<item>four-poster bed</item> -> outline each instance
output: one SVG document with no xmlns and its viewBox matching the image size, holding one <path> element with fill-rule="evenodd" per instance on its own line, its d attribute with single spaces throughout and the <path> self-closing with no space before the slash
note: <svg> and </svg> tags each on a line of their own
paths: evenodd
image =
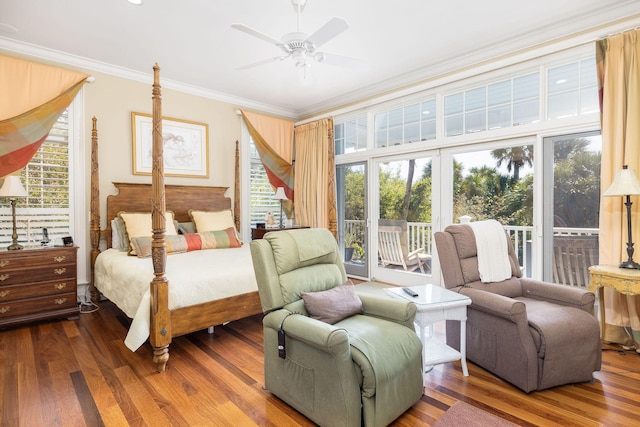
<svg viewBox="0 0 640 427">
<path fill-rule="evenodd" d="M 163 155 L 159 69 L 157 64 L 154 68 L 153 101 L 153 123 L 152 184 L 114 183 L 119 194 L 107 196 L 107 214 L 106 229 L 100 230 L 98 147 L 96 119 L 93 118 L 91 184 L 91 277 L 90 290 L 92 301 L 97 302 L 101 292 L 134 320 L 126 340 L 143 341 L 148 337 L 153 350 L 153 359 L 160 373 L 164 371 L 169 357 L 169 345 L 174 337 L 260 313 L 262 312 L 247 244 L 240 248 L 211 249 L 168 255 L 165 220 L 172 220 L 166 211 L 172 211 L 174 219 L 180 223 L 191 221 L 189 210 L 213 212 L 231 210 L 230 199 L 224 196 L 227 187 L 164 185 Z M 151 258 L 142 259 L 111 248 L 113 230 L 110 222 L 121 212 L 151 212 L 152 233 L 151 244 Z M 234 217 L 235 229 L 239 229 L 239 203 L 238 148 L 236 142 L 236 164 Z M 141 277 L 153 277 L 137 291 L 137 301 L 119 300 L 127 293 L 136 294 L 132 286 Z M 101 237 L 107 240 L 107 250 L 101 253 L 99 246 Z M 201 282 L 211 278 L 202 276 L 212 276 L 213 285 L 208 288 Z M 182 277 L 185 272 L 198 273 L 199 277 Z M 117 273 L 119 286 L 110 284 Z M 195 293 L 202 294 L 203 300 L 194 301 Z M 196 288 L 189 288 L 193 282 L 198 282 Z M 140 325 L 148 330 L 141 332 Z M 186 288 L 182 296 L 177 294 Z M 180 303 L 189 305 L 176 307 Z M 214 288 L 221 282 L 220 289 Z"/>
</svg>

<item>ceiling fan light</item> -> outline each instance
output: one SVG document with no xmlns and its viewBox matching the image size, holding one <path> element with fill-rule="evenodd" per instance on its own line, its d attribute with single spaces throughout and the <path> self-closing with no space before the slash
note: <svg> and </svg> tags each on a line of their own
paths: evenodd
<svg viewBox="0 0 640 427">
<path fill-rule="evenodd" d="M 317 52 L 319 53 L 314 54 L 314 57 L 313 55 L 315 61 L 320 62 L 324 61 L 325 57 L 325 54 L 321 52 Z"/>
</svg>

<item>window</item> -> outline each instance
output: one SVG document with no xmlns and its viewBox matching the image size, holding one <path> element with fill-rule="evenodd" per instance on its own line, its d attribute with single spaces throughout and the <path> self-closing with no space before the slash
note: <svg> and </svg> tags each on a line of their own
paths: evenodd
<svg viewBox="0 0 640 427">
<path fill-rule="evenodd" d="M 388 147 L 435 139 L 436 135 L 436 105 L 435 99 L 413 104 L 376 114 L 374 118 L 375 136 L 375 148 Z"/>
<path fill-rule="evenodd" d="M 272 212 L 276 220 L 279 224 L 280 208 L 280 201 L 273 198 L 275 192 L 268 179 L 266 172 L 260 159 L 254 143 L 250 138 L 249 148 L 250 156 L 250 221 L 251 227 L 255 227 L 257 222 L 264 222 L 267 212 Z"/>
<path fill-rule="evenodd" d="M 530 74 L 471 89 L 444 97 L 445 136 L 454 136 L 531 123 L 538 121 L 539 91 L 539 73 Z"/>
<path fill-rule="evenodd" d="M 50 240 L 71 235 L 70 176 L 70 147 L 69 140 L 70 118 L 68 108 L 60 117 L 39 149 L 31 160 L 21 173 L 21 181 L 29 196 L 23 199 L 17 199 L 16 208 L 16 224 L 20 243 L 24 246 L 39 246 L 42 239 L 42 229 L 47 227 Z M 3 246 L 10 245 L 13 225 L 11 211 L 3 209 L 0 218 L 0 242 Z M 9 207 L 9 201 L 5 199 L 0 202 L 2 207 Z"/>
<path fill-rule="evenodd" d="M 353 119 L 349 119 L 343 122 L 335 123 L 334 128 L 334 132 L 335 150 L 336 154 L 344 154 L 361 151 L 366 149 L 367 127 L 367 121 L 366 116 L 362 116 Z"/>
<path fill-rule="evenodd" d="M 549 69 L 547 81 L 548 103 L 547 119 L 554 119 L 575 116 L 599 111 L 595 59 L 591 58 Z"/>
</svg>

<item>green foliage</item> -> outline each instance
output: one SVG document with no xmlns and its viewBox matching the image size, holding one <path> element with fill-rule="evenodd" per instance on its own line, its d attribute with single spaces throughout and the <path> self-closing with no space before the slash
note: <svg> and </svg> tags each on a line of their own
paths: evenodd
<svg viewBox="0 0 640 427">
<path fill-rule="evenodd" d="M 599 228 L 599 219 L 597 214 L 599 210 L 600 184 L 600 154 L 591 152 L 581 152 L 570 156 L 564 160 L 556 162 L 554 170 L 555 187 L 554 192 L 554 210 L 555 216 L 554 221 L 556 226 Z"/>
<path fill-rule="evenodd" d="M 503 224 L 529 226 L 533 225 L 533 190 L 534 176 L 530 174 L 520 177 L 517 172 L 525 165 L 531 166 L 533 162 L 532 145 L 505 149 L 493 150 L 492 154 L 496 159 L 496 167 L 472 168 L 467 176 L 462 175 L 463 165 L 454 160 L 454 190 L 453 219 L 469 214 L 474 220 L 495 219 Z M 556 226 L 598 228 L 600 154 L 584 150 L 589 143 L 585 139 L 569 139 L 554 146 L 555 163 L 554 168 L 554 209 L 557 220 Z M 380 217 L 387 219 L 402 219 L 412 222 L 432 222 L 432 191 L 431 162 L 421 170 L 421 177 L 411 185 L 408 217 L 404 219 L 402 214 L 407 181 L 402 178 L 399 170 L 380 171 L 379 176 Z M 345 219 L 362 219 L 364 214 L 365 181 L 363 173 L 348 172 L 345 179 L 346 194 Z M 497 168 L 506 162 L 508 172 L 513 171 L 513 176 L 501 174 Z"/>
</svg>

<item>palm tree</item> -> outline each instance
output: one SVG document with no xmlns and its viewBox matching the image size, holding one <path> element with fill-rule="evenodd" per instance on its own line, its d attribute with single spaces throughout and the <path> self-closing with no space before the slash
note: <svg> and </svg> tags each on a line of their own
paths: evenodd
<svg viewBox="0 0 640 427">
<path fill-rule="evenodd" d="M 513 177 L 514 181 L 519 181 L 519 169 L 526 165 L 531 167 L 533 164 L 533 145 L 528 145 L 526 146 L 520 146 L 497 149 L 491 151 L 491 155 L 497 160 L 497 167 L 501 166 L 503 162 L 506 162 L 507 171 L 510 172 L 513 168 Z"/>
</svg>

